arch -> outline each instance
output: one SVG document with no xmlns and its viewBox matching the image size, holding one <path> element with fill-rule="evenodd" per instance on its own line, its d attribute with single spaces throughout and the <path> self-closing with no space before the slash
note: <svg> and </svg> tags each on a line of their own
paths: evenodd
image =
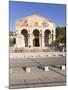
<svg viewBox="0 0 68 90">
<path fill-rule="evenodd" d="M 52 32 L 48 29 L 46 30 L 45 30 L 44 34 L 44 38 L 45 46 L 49 46 L 49 40 L 50 40 L 49 36 L 51 33 Z"/>
<path fill-rule="evenodd" d="M 35 47 L 39 47 L 39 30 L 38 29 L 34 29 L 33 32 L 34 37 L 33 42 L 33 46 Z"/>
<path fill-rule="evenodd" d="M 21 34 L 23 35 L 24 39 L 24 46 L 27 47 L 28 47 L 28 31 L 26 29 L 22 29 L 24 30 L 21 30 Z"/>
<path fill-rule="evenodd" d="M 13 44 L 16 44 L 16 38 L 14 36 L 13 40 Z"/>
</svg>

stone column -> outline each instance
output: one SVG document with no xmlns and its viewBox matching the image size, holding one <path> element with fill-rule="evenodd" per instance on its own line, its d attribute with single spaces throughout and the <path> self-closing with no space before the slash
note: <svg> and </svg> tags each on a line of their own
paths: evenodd
<svg viewBox="0 0 68 90">
<path fill-rule="evenodd" d="M 33 42 L 32 41 L 33 39 L 32 34 L 29 34 L 28 37 L 28 46 L 34 47 L 33 46 Z"/>
<path fill-rule="evenodd" d="M 16 47 L 25 47 L 24 39 L 23 35 L 19 34 L 18 36 L 17 34 L 16 41 Z"/>
<path fill-rule="evenodd" d="M 41 40 L 42 42 L 41 38 L 42 40 L 41 35 L 39 35 L 39 47 L 43 46 L 42 45 L 42 43 Z"/>
<path fill-rule="evenodd" d="M 20 45 L 21 47 L 25 47 L 25 40 L 23 35 L 21 35 L 20 40 Z"/>
<path fill-rule="evenodd" d="M 52 44 L 53 46 L 53 41 L 55 41 L 54 32 L 54 31 L 53 29 L 51 33 L 52 40 Z"/>
<path fill-rule="evenodd" d="M 53 34 L 53 41 L 55 41 L 56 37 L 55 38 L 55 34 Z"/>
<path fill-rule="evenodd" d="M 49 34 L 49 44 L 52 44 L 52 34 Z"/>
<path fill-rule="evenodd" d="M 18 34 L 16 37 L 16 47 L 20 47 L 20 43 L 19 45 L 20 41 L 20 36 Z"/>
<path fill-rule="evenodd" d="M 42 47 L 45 47 L 44 36 L 44 34 L 42 34 Z"/>
<path fill-rule="evenodd" d="M 30 34 L 28 34 L 28 48 L 30 45 Z"/>
</svg>

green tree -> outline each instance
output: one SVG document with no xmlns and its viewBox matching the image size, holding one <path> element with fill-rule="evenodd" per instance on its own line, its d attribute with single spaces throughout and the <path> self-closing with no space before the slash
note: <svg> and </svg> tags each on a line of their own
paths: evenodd
<svg viewBox="0 0 68 90">
<path fill-rule="evenodd" d="M 9 32 L 9 36 L 13 36 L 14 34 L 14 32 Z"/>
<path fill-rule="evenodd" d="M 56 30 L 56 43 L 64 43 L 66 46 L 66 27 L 57 27 Z"/>
</svg>

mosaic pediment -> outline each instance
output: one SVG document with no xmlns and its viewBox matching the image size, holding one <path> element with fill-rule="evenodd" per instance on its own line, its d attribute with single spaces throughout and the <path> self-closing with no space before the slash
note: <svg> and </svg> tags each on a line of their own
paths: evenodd
<svg viewBox="0 0 68 90">
<path fill-rule="evenodd" d="M 49 26 L 51 22 L 48 21 L 48 20 L 43 17 L 36 15 L 31 15 L 33 16 L 29 16 L 24 19 L 25 20 L 20 20 L 16 22 L 16 26 L 24 27 L 28 26 L 31 27 L 35 27 L 39 26 L 48 27 Z"/>
</svg>

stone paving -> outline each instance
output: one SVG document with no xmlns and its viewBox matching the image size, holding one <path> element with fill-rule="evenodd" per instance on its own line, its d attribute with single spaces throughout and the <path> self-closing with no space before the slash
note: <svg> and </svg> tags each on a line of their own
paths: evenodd
<svg viewBox="0 0 68 90">
<path fill-rule="evenodd" d="M 10 68 L 9 66 L 10 70 L 10 75 L 9 79 L 10 77 L 9 83 L 10 81 L 9 88 L 28 88 L 33 87 L 31 88 L 36 87 L 42 87 L 57 86 L 62 86 L 66 85 L 66 68 L 63 69 L 63 70 L 59 67 L 63 65 L 66 67 L 66 57 L 61 55 L 61 56 L 56 57 L 52 57 L 38 58 L 31 58 L 33 57 L 29 58 L 11 58 L 10 56 Z M 47 65 L 49 65 L 48 68 L 50 70 L 45 71 L 43 67 Z M 23 67 L 29 67 L 30 69 L 29 73 L 28 71 L 27 73 Z"/>
</svg>

